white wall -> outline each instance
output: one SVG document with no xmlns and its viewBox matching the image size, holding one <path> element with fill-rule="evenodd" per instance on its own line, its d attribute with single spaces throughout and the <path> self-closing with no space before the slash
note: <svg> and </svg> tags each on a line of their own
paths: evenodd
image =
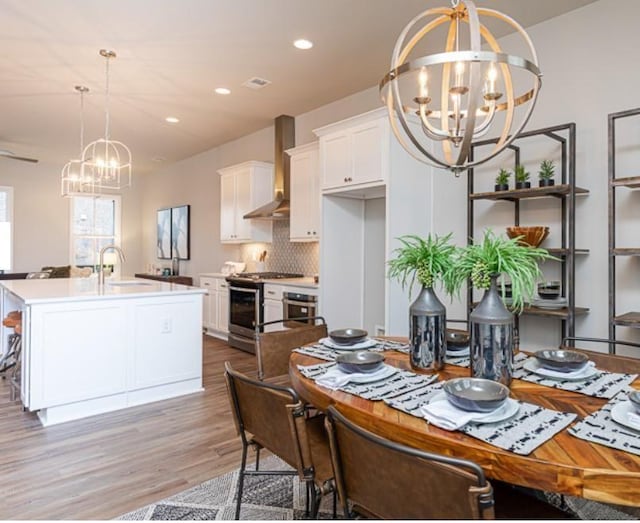
<svg viewBox="0 0 640 523">
<path fill-rule="evenodd" d="M 69 200 L 60 196 L 60 172 L 63 166 L 44 163 L 34 164 L 0 158 L 0 185 L 12 186 L 14 190 L 14 249 L 13 272 L 26 272 L 38 270 L 43 266 L 54 265 L 68 265 L 70 260 L 69 231 Z M 127 258 L 122 271 L 124 275 L 131 275 L 142 267 L 140 256 L 141 251 L 139 242 L 142 219 L 140 208 L 140 180 L 134 178 L 133 187 L 123 192 L 122 199 L 123 212 L 122 221 L 122 247 Z"/>
</svg>

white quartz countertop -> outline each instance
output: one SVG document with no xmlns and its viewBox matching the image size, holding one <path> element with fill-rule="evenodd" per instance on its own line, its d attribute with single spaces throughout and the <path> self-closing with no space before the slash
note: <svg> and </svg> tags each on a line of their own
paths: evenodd
<svg viewBox="0 0 640 523">
<path fill-rule="evenodd" d="M 304 277 L 302 278 L 292 278 L 270 279 L 264 279 L 265 283 L 282 285 L 285 286 L 292 286 L 308 288 L 318 289 L 318 284 L 315 282 L 313 277 Z"/>
<path fill-rule="evenodd" d="M 0 286 L 13 294 L 26 304 L 85 301 L 90 300 L 102 300 L 143 297 L 162 296 L 170 296 L 182 294 L 207 294 L 205 289 L 177 284 L 137 278 L 107 279 L 103 287 L 99 287 L 97 277 L 84 278 L 23 279 L 19 280 L 0 280 Z"/>
</svg>

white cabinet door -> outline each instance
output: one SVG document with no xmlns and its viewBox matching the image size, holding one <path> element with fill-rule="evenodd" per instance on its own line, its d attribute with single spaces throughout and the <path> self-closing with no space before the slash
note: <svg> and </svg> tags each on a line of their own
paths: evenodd
<svg viewBox="0 0 640 523">
<path fill-rule="evenodd" d="M 207 289 L 208 294 L 204 296 L 203 303 L 203 327 L 206 329 L 216 329 L 216 318 L 215 314 L 216 308 L 215 302 L 217 293 L 216 286 L 216 279 L 208 277 L 200 277 L 200 287 Z"/>
<path fill-rule="evenodd" d="M 223 280 L 220 285 L 220 289 L 217 296 L 218 302 L 218 315 L 217 319 L 218 325 L 218 330 L 223 333 L 228 333 L 229 309 L 229 296 L 228 283 Z"/>
<path fill-rule="evenodd" d="M 287 151 L 291 156 L 291 202 L 290 241 L 317 241 L 320 236 L 320 200 L 318 158 L 318 145 L 314 143 Z"/>
<path fill-rule="evenodd" d="M 230 173 L 221 176 L 220 203 L 220 237 L 222 241 L 230 241 L 234 240 L 236 224 L 235 212 L 236 204 L 236 191 L 235 174 Z"/>
<path fill-rule="evenodd" d="M 273 188 L 273 165 L 269 163 L 252 161 L 221 169 L 217 172 L 221 175 L 220 206 L 221 243 L 272 242 L 272 231 L 271 222 L 263 220 L 246 220 L 242 217 L 249 212 L 271 201 L 274 195 Z"/>
<path fill-rule="evenodd" d="M 382 155 L 384 150 L 383 139 L 385 121 L 379 120 L 372 122 L 354 129 L 351 136 L 352 160 L 353 171 L 352 172 L 352 183 L 368 183 L 383 180 L 385 177 L 383 173 L 384 168 Z"/>
<path fill-rule="evenodd" d="M 251 173 L 249 169 L 245 169 L 238 172 L 235 177 L 236 184 L 235 201 L 235 221 L 236 240 L 242 240 L 251 241 L 252 237 L 251 235 L 252 229 L 251 230 L 252 220 L 244 220 L 243 216 L 253 210 L 251 196 Z"/>
<path fill-rule="evenodd" d="M 265 299 L 264 302 L 264 321 L 266 322 L 280 320 L 283 318 L 283 306 L 281 300 Z M 266 326 L 265 328 L 265 332 L 270 332 L 283 329 L 283 325 L 279 322 L 278 324 Z"/>
<path fill-rule="evenodd" d="M 352 171 L 350 145 L 350 134 L 345 132 L 330 136 L 328 136 L 323 140 L 321 137 L 322 163 L 322 184 L 323 188 L 339 187 L 349 183 L 349 179 Z"/>
</svg>

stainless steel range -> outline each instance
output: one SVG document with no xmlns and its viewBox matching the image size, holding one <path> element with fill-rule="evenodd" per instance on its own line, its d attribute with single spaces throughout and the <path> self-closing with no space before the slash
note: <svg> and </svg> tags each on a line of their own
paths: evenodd
<svg viewBox="0 0 640 523">
<path fill-rule="evenodd" d="M 229 284 L 229 329 L 228 342 L 230 346 L 255 354 L 255 326 L 264 321 L 264 284 L 265 280 L 293 278 L 302 278 L 303 274 L 298 274 L 274 272 L 263 272 L 261 273 L 243 273 L 232 275 L 226 278 Z"/>
</svg>

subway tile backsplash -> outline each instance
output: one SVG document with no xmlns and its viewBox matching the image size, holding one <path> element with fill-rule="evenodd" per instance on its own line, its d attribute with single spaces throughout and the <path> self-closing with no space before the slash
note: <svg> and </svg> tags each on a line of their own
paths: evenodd
<svg viewBox="0 0 640 523">
<path fill-rule="evenodd" d="M 242 260 L 248 264 L 246 270 L 250 272 L 261 271 L 271 271 L 295 273 L 300 273 L 306 276 L 311 276 L 319 272 L 319 242 L 289 242 L 289 220 L 273 221 L 273 240 L 271 244 L 263 243 L 242 244 L 241 253 Z M 263 269 L 257 264 L 260 254 L 264 249 L 268 252 Z"/>
</svg>

